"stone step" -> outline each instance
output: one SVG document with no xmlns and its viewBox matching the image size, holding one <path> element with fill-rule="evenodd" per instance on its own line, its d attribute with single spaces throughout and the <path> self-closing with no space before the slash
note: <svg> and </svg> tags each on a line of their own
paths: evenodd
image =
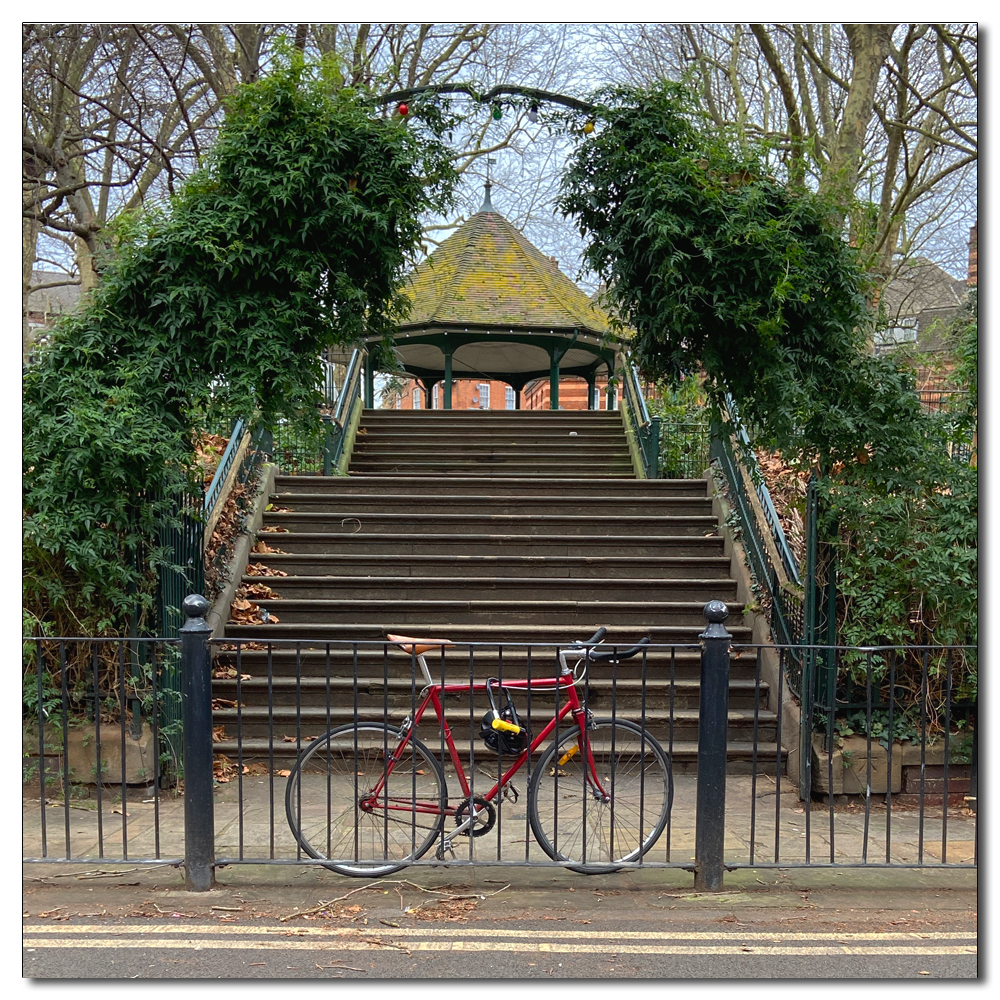
<svg viewBox="0 0 1000 1000">
<path fill-rule="evenodd" d="M 674 557 L 696 556 L 703 553 L 717 556 L 723 552 L 724 540 L 718 535 L 609 536 L 482 533 L 461 534 L 429 532 L 425 534 L 344 531 L 334 533 L 312 532 L 262 533 L 259 540 L 286 553 L 324 554 L 332 551 L 398 555 L 401 559 L 410 554 L 440 555 L 456 553 L 473 556 L 496 555 L 589 556 L 634 554 L 639 557 L 668 555 Z M 252 553 L 253 558 L 270 558 L 270 553 Z"/>
<path fill-rule="evenodd" d="M 213 727 L 225 727 L 225 735 L 242 739 L 268 739 L 273 732 L 276 741 L 289 742 L 285 737 L 297 737 L 303 747 L 309 742 L 305 737 L 319 737 L 332 728 L 358 721 L 384 722 L 397 727 L 412 711 L 410 703 L 394 707 L 375 707 L 365 710 L 351 706 L 330 708 L 306 706 L 270 711 L 265 707 L 247 707 L 240 710 L 225 708 L 213 711 Z M 657 739 L 667 743 L 672 732 L 674 740 L 697 742 L 698 737 L 698 711 L 689 709 L 646 708 L 644 715 L 640 707 L 628 708 L 619 705 L 614 714 L 616 718 L 637 723 L 644 718 L 647 730 Z M 446 717 L 454 738 L 468 740 L 470 732 L 478 738 L 480 722 L 490 705 L 484 697 L 474 703 L 471 722 L 467 699 L 461 708 L 445 705 Z M 728 714 L 727 742 L 745 740 L 754 729 L 754 710 L 731 709 Z M 547 706 L 534 704 L 530 718 L 515 696 L 517 711 L 532 732 L 539 732 L 553 716 L 554 700 Z M 440 730 L 433 709 L 429 707 L 418 728 L 418 737 L 432 748 L 440 742 Z M 776 716 L 762 709 L 757 712 L 757 734 L 760 739 L 773 741 L 775 737 Z M 611 717 L 610 701 L 603 707 L 594 706 L 594 715 Z"/>
<path fill-rule="evenodd" d="M 410 429 L 360 426 L 355 446 L 374 444 L 381 446 L 398 445 L 401 449 L 425 444 L 448 445 L 473 443 L 489 447 L 495 444 L 507 445 L 546 444 L 575 445 L 587 442 L 596 444 L 622 446 L 624 441 L 622 425 L 600 426 L 568 426 L 558 427 L 516 426 L 491 428 L 474 426 L 449 428 L 425 427 Z"/>
<path fill-rule="evenodd" d="M 788 750 L 773 741 L 742 739 L 727 743 L 727 774 L 742 774 L 775 775 L 779 769 L 783 770 Z M 304 745 L 281 741 L 272 744 L 267 738 L 245 739 L 238 743 L 235 739 L 230 738 L 214 744 L 213 750 L 236 762 L 242 746 L 242 760 L 244 764 L 257 763 L 269 764 L 273 754 L 275 767 L 290 768 Z M 697 773 L 697 742 L 692 740 L 669 742 L 668 738 L 654 733 L 655 737 L 671 757 L 673 774 Z M 481 741 L 475 740 L 475 760 L 478 772 L 482 775 L 482 768 L 497 768 L 497 757 L 489 751 Z M 455 745 L 465 771 L 469 772 L 470 740 L 456 740 Z M 450 763 L 446 767 L 450 797 L 455 798 L 461 794 Z M 514 779 L 522 794 L 526 791 L 528 772 L 526 766 Z M 549 745 L 548 740 L 538 748 L 532 759 L 537 760 Z M 427 744 L 432 753 L 440 758 L 440 741 L 435 744 Z M 284 795 L 284 783 L 279 778 L 276 784 L 276 795 Z"/>
<path fill-rule="evenodd" d="M 468 624 L 497 625 L 521 623 L 561 625 L 570 629 L 595 620 L 611 624 L 628 625 L 644 628 L 650 621 L 665 625 L 704 627 L 704 601 L 604 601 L 467 599 L 444 600 L 362 599 L 343 597 L 329 600 L 255 599 L 258 605 L 286 625 L 356 623 L 361 624 L 388 620 L 395 624 L 388 631 L 396 632 L 414 623 L 437 622 L 436 626 Z M 735 604 L 730 604 L 731 614 L 740 610 Z"/>
<path fill-rule="evenodd" d="M 710 600 L 736 601 L 735 581 L 715 579 L 643 579 L 639 578 L 599 579 L 471 576 L 464 574 L 459 576 L 360 576 L 243 577 L 244 584 L 262 583 L 272 588 L 275 597 L 290 600 L 372 600 L 391 595 L 393 600 L 462 600 L 472 594 L 479 600 L 557 601 L 603 601 L 626 602 L 631 598 L 640 601 L 670 601 L 699 602 L 699 608 Z"/>
<path fill-rule="evenodd" d="M 262 533 L 266 535 L 268 529 L 283 528 L 289 531 L 339 533 L 350 534 L 385 531 L 397 533 L 445 533 L 456 535 L 499 533 L 535 534 L 573 536 L 650 536 L 715 535 L 718 529 L 717 519 L 710 515 L 626 515 L 607 517 L 567 514 L 540 514 L 420 513 L 363 513 L 356 510 L 341 509 L 314 513 L 273 511 L 264 513 Z"/>
<path fill-rule="evenodd" d="M 520 622 L 516 623 L 450 622 L 433 619 L 409 622 L 405 633 L 400 632 L 399 623 L 388 614 L 377 615 L 373 610 L 371 621 L 315 623 L 285 622 L 256 625 L 230 623 L 225 626 L 225 638 L 263 642 L 316 641 L 323 642 L 384 642 L 388 633 L 445 638 L 457 643 L 543 644 L 564 645 L 574 640 L 586 640 L 602 626 L 609 628 L 605 645 L 631 647 L 641 636 L 648 636 L 656 644 L 697 646 L 706 623 L 703 618 L 697 625 L 649 624 L 651 618 L 641 625 L 609 621 L 598 617 L 596 610 L 589 619 L 581 614 L 576 622 L 568 623 Z M 732 623 L 732 618 L 726 627 L 737 643 L 748 643 L 752 634 L 750 628 Z"/>
<path fill-rule="evenodd" d="M 369 475 L 399 476 L 436 474 L 443 475 L 477 475 L 493 477 L 515 476 L 519 477 L 528 476 L 535 470 L 539 476 L 574 478 L 578 473 L 581 462 L 577 456 L 570 460 L 560 456 L 547 456 L 536 464 L 523 459 L 475 461 L 441 459 L 411 460 L 401 457 L 397 459 L 360 459 L 356 462 L 352 461 L 351 470 Z M 624 460 L 603 462 L 604 476 L 615 478 L 634 478 L 634 471 L 630 462 Z"/>
<path fill-rule="evenodd" d="M 472 494 L 406 495 L 338 495 L 331 492 L 312 493 L 285 491 L 271 494 L 269 500 L 272 506 L 289 508 L 296 513 L 340 512 L 387 513 L 525 515 L 560 515 L 591 516 L 605 518 L 626 515 L 660 516 L 694 515 L 711 516 L 712 501 L 706 497 L 660 496 L 638 497 L 578 497 L 565 493 L 553 496 L 511 497 L 492 497 Z"/>
<path fill-rule="evenodd" d="M 457 431 L 454 437 L 446 434 L 414 436 L 370 433 L 358 436 L 354 446 L 353 456 L 364 454 L 420 457 L 445 452 L 451 455 L 508 455 L 525 458 L 525 449 L 543 453 L 555 452 L 612 455 L 628 452 L 628 443 L 620 433 L 603 435 L 569 432 L 546 435 L 533 435 L 524 433 L 490 434 L 469 434 Z"/>
<path fill-rule="evenodd" d="M 728 580 L 731 559 L 721 555 L 663 557 L 499 555 L 429 555 L 390 553 L 349 554 L 317 552 L 311 553 L 254 555 L 251 560 L 295 577 L 322 576 L 383 578 L 416 577 L 450 577 L 458 573 L 471 578 L 488 576 L 494 579 L 520 577 L 533 579 L 614 580 L 626 578 L 634 580 L 678 580 L 695 579 Z M 253 577 L 246 580 L 259 580 L 280 591 L 283 577 Z"/>
<path fill-rule="evenodd" d="M 465 441 L 460 438 L 451 442 L 433 441 L 421 444 L 389 438 L 383 439 L 365 437 L 355 443 L 351 458 L 351 465 L 365 461 L 399 459 L 419 461 L 437 457 L 463 461 L 488 463 L 498 461 L 532 465 L 550 459 L 564 459 L 570 462 L 596 461 L 603 462 L 626 461 L 629 454 L 627 441 L 599 441 L 593 438 L 565 437 L 553 441 L 534 444 L 498 438 L 488 441 Z"/>
<path fill-rule="evenodd" d="M 316 639 L 258 641 L 263 636 L 273 636 L 274 626 L 251 628 L 252 637 L 218 645 L 215 650 L 217 668 L 232 669 L 256 679 L 285 679 L 293 683 L 295 678 L 328 679 L 359 677 L 366 684 L 387 678 L 399 680 L 408 686 L 413 676 L 421 677 L 413 658 L 383 641 L 326 644 Z M 527 648 L 514 644 L 449 648 L 443 658 L 438 651 L 426 659 L 436 681 L 463 683 L 469 678 L 555 676 L 558 670 L 555 645 Z M 657 648 L 613 666 L 597 663 L 590 664 L 588 674 L 593 682 L 607 685 L 615 678 L 619 683 L 640 684 L 644 677 L 648 684 L 697 684 L 700 678 L 700 645 Z M 736 650 L 730 657 L 730 684 L 754 684 L 756 671 L 755 656 Z M 634 632 L 625 638 L 623 648 L 632 645 L 640 636 Z"/>
<path fill-rule="evenodd" d="M 607 496 L 618 498 L 654 496 L 707 496 L 707 483 L 704 479 L 684 480 L 642 480 L 601 477 L 509 477 L 499 482 L 491 478 L 479 476 L 405 476 L 396 480 L 382 476 L 368 476 L 351 472 L 349 476 L 280 475 L 275 477 L 275 491 L 282 494 L 291 492 L 330 493 L 342 496 L 351 494 L 380 495 L 402 494 L 412 496 L 427 494 L 438 495 L 452 493 L 496 497 L 505 496 L 526 497 L 538 495 Z"/>
<path fill-rule="evenodd" d="M 418 703 L 425 682 L 419 671 L 402 676 L 367 676 L 350 674 L 344 676 L 276 675 L 272 666 L 272 676 L 251 676 L 247 679 L 215 679 L 212 696 L 254 707 L 266 706 L 270 695 L 277 710 L 303 705 L 324 707 L 329 699 L 331 706 L 357 703 L 367 711 L 384 705 L 411 708 Z M 601 676 L 595 664 L 586 682 L 577 684 L 578 691 L 596 711 L 611 713 L 610 705 L 658 708 L 699 709 L 700 685 L 698 678 L 617 677 Z M 729 684 L 729 708 L 735 710 L 752 710 L 756 704 L 763 712 L 768 692 L 767 684 L 756 685 L 752 678 L 735 678 Z M 501 679 L 523 678 L 526 674 L 508 663 Z M 455 700 L 468 705 L 468 695 L 445 695 L 450 711 Z M 473 680 L 481 682 L 488 676 L 497 676 L 495 668 L 492 673 L 476 670 Z M 539 695 L 540 704 L 551 706 L 553 694 L 544 692 Z M 469 683 L 468 672 L 463 676 L 448 678 L 447 683 Z M 515 704 L 526 704 L 526 695 L 515 692 Z M 250 665 L 241 662 L 245 674 Z M 535 677 L 547 676 L 536 669 Z"/>
<path fill-rule="evenodd" d="M 382 425 L 400 429 L 410 428 L 417 425 L 454 425 L 462 428 L 472 425 L 509 425 L 524 424 L 544 426 L 579 423 L 591 426 L 612 425 L 622 426 L 621 411 L 541 410 L 499 410 L 477 409 L 453 410 L 393 410 L 377 408 L 362 410 L 361 426 Z"/>
</svg>

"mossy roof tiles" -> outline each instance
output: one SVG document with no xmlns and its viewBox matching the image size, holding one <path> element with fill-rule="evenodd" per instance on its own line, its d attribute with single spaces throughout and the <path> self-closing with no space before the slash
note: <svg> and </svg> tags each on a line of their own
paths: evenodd
<svg viewBox="0 0 1000 1000">
<path fill-rule="evenodd" d="M 411 331 L 432 326 L 495 326 L 535 330 L 577 329 L 602 335 L 609 330 L 608 316 L 556 266 L 555 261 L 539 252 L 508 220 L 494 211 L 480 211 L 471 217 L 415 270 L 404 287 L 413 304 L 410 313 L 398 329 Z"/>
</svg>

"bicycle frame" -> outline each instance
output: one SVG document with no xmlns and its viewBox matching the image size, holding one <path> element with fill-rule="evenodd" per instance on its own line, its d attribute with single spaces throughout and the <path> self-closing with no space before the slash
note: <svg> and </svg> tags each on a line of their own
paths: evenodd
<svg viewBox="0 0 1000 1000">
<path fill-rule="evenodd" d="M 416 654 L 415 658 L 421 669 L 427 684 L 421 693 L 422 700 L 411 718 L 407 717 L 401 725 L 402 738 L 388 758 L 381 778 L 360 803 L 362 810 L 373 811 L 376 807 L 413 813 L 441 814 L 440 805 L 432 802 L 416 802 L 412 799 L 378 801 L 387 779 L 421 721 L 428 707 L 433 705 L 465 802 L 471 798 L 472 790 L 456 747 L 441 698 L 441 694 L 456 694 L 487 691 L 487 683 L 455 684 L 434 683 L 423 654 Z M 580 732 L 581 744 L 586 747 L 588 779 L 598 794 L 605 800 L 611 798 L 599 780 L 591 748 L 586 738 L 586 709 L 575 690 L 577 681 L 567 663 L 565 651 L 559 651 L 560 675 L 553 677 L 505 680 L 501 686 L 517 690 L 533 690 L 566 691 L 567 699 L 544 727 L 482 798 L 491 803 L 538 747 L 545 741 L 567 715 L 572 714 Z M 448 834 L 450 838 L 465 831 L 475 820 L 474 806 L 464 821 Z M 449 806 L 444 809 L 445 816 L 454 816 L 456 808 Z"/>
</svg>

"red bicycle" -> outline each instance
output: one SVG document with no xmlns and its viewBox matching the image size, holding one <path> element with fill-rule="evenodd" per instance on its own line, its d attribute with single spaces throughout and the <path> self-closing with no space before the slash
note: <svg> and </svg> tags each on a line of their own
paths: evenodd
<svg viewBox="0 0 1000 1000">
<path fill-rule="evenodd" d="M 642 652 L 648 639 L 625 651 L 595 649 L 608 632 L 602 627 L 586 642 L 576 642 L 558 652 L 558 676 L 452 684 L 433 682 L 424 654 L 453 645 L 449 640 L 388 635 L 388 639 L 416 659 L 426 682 L 417 709 L 397 727 L 375 722 L 359 722 L 339 727 L 311 743 L 292 768 L 286 788 L 286 815 L 293 835 L 305 854 L 338 873 L 360 877 L 387 876 L 423 856 L 436 843 L 437 860 L 444 861 L 458 835 L 481 836 L 493 829 L 503 798 L 518 797 L 511 780 L 528 762 L 528 816 L 533 836 L 547 856 L 585 874 L 608 873 L 642 857 L 665 830 L 673 798 L 671 762 L 659 743 L 641 727 L 624 719 L 594 718 L 577 691 L 591 662 L 616 663 Z M 474 794 L 448 723 L 442 696 L 487 693 L 490 704 L 480 732 L 489 747 L 515 759 L 483 795 Z M 556 694 L 557 706 L 552 718 L 533 739 L 518 718 L 509 691 Z M 443 764 L 414 734 L 429 706 L 434 709 L 462 794 L 456 802 L 450 800 Z M 532 756 L 554 731 L 558 734 L 531 767 Z M 569 715 L 572 722 L 560 734 L 557 727 Z"/>
</svg>

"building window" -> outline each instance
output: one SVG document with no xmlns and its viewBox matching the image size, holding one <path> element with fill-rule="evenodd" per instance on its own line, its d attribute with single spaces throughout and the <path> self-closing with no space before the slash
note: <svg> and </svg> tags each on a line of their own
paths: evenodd
<svg viewBox="0 0 1000 1000">
<path fill-rule="evenodd" d="M 516 408 L 516 394 L 514 388 L 508 385 L 505 389 L 505 409 L 512 410 Z"/>
<path fill-rule="evenodd" d="M 914 343 L 917 339 L 917 321 L 915 317 L 900 318 L 895 326 L 877 332 L 874 341 L 876 355 L 888 353 L 900 345 L 906 343 Z"/>
<path fill-rule="evenodd" d="M 439 389 L 440 387 L 438 383 L 435 383 L 433 387 L 432 394 L 432 409 L 440 409 L 439 400 Z"/>
<path fill-rule="evenodd" d="M 490 387 L 489 383 L 477 383 L 477 389 L 478 407 L 481 409 L 490 409 Z"/>
<path fill-rule="evenodd" d="M 413 409 L 415 410 L 420 409 L 422 405 L 421 398 L 421 389 L 415 386 L 413 389 Z"/>
</svg>

